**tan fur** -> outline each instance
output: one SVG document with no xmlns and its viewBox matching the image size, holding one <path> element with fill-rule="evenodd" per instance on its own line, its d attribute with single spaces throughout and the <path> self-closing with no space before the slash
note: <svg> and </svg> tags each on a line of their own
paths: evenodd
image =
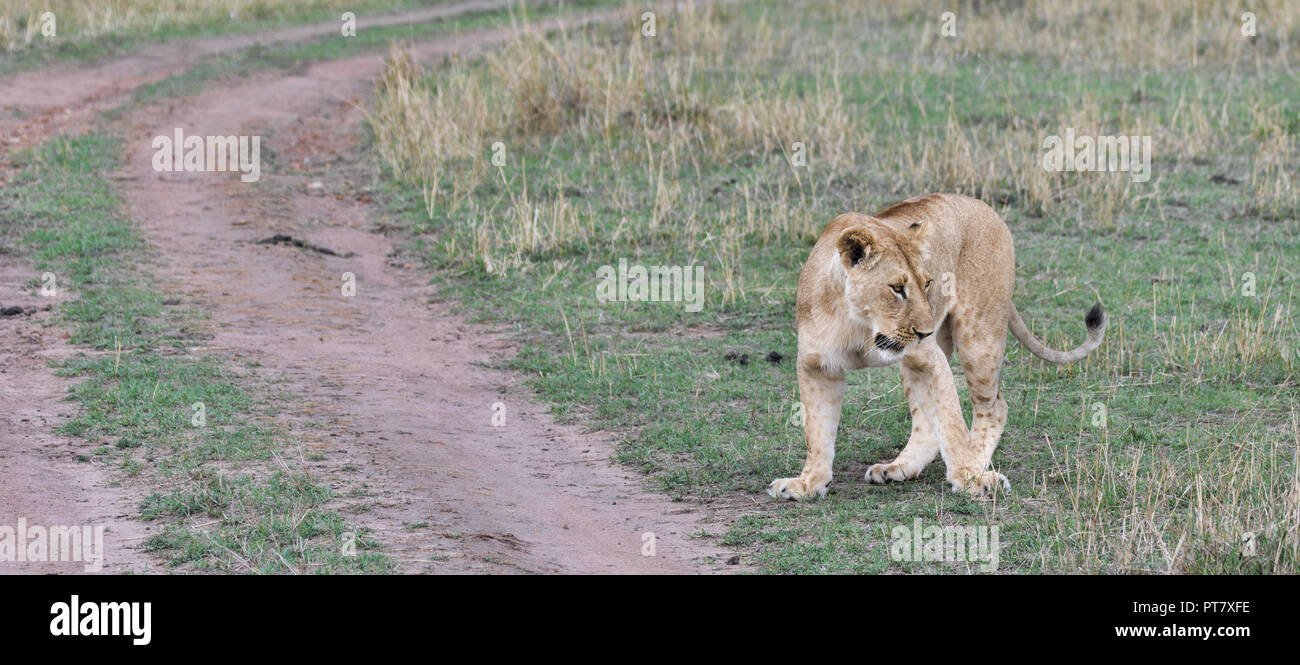
<svg viewBox="0 0 1300 665">
<path fill-rule="evenodd" d="M 1008 327 L 1028 350 L 1053 363 L 1079 360 L 1101 343 L 1106 321 L 1099 305 L 1088 316 L 1088 341 L 1068 353 L 1050 349 L 1028 331 L 1011 301 L 1015 271 L 1014 250 L 1009 229 L 993 209 L 977 199 L 951 194 L 934 194 L 904 201 L 871 216 L 848 212 L 835 217 L 820 236 L 801 272 L 797 292 L 796 321 L 798 337 L 797 377 L 805 416 L 806 463 L 799 477 L 774 480 L 767 490 L 773 497 L 799 499 L 824 495 L 829 483 L 847 370 L 899 364 L 912 418 L 912 432 L 902 452 L 891 462 L 870 466 L 865 478 L 874 484 L 915 478 L 936 455 L 942 455 L 953 490 L 980 495 L 1010 486 L 1005 476 L 987 468 L 1007 420 L 1007 405 L 1000 393 L 1000 372 Z M 967 429 L 949 362 L 956 350 L 968 381 L 973 409 L 972 425 Z"/>
</svg>

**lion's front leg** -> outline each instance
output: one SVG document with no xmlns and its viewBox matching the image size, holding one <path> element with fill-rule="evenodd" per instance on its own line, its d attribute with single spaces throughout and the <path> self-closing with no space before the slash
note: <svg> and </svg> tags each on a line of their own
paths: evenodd
<svg viewBox="0 0 1300 665">
<path fill-rule="evenodd" d="M 901 363 L 902 380 L 912 420 L 912 430 L 906 445 L 900 454 L 892 462 L 875 464 L 868 468 L 864 478 L 870 483 L 881 484 L 891 481 L 902 481 L 916 478 L 921 472 L 939 453 L 940 445 L 939 437 L 922 411 L 923 407 L 921 389 L 913 386 L 925 385 L 925 377 L 918 375 L 918 369 L 907 363 Z"/>
<path fill-rule="evenodd" d="M 819 357 L 814 354 L 809 357 L 800 357 L 797 369 L 801 400 L 804 410 L 804 435 L 807 451 L 806 462 L 799 477 L 778 479 L 770 483 L 767 492 L 774 498 L 799 500 L 825 496 L 831 477 L 835 442 L 846 385 L 844 374 L 829 374 L 821 367 Z"/>
<path fill-rule="evenodd" d="M 918 345 L 904 356 L 902 363 L 905 369 L 904 379 L 908 387 L 917 398 L 922 413 L 938 438 L 939 449 L 947 468 L 947 479 L 955 491 L 964 491 L 977 495 L 988 493 L 999 486 L 1009 490 L 1009 484 L 1003 475 L 986 469 L 991 451 L 986 454 L 981 441 L 973 441 L 964 421 L 954 378 L 946 357 L 936 344 L 928 342 Z"/>
</svg>

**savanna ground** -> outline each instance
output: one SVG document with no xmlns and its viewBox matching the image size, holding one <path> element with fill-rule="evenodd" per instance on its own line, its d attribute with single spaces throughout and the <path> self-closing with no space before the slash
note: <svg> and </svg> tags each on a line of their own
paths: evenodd
<svg viewBox="0 0 1300 665">
<path fill-rule="evenodd" d="M 726 535 L 726 542 L 752 549 L 767 572 L 939 572 L 969 570 L 965 565 L 895 562 L 889 557 L 890 531 L 899 525 L 1000 525 L 1002 572 L 1297 572 L 1300 487 L 1297 466 L 1295 289 L 1300 96 L 1294 63 L 1300 15 L 1289 3 L 1257 3 L 1255 37 L 1245 37 L 1235 3 L 953 3 L 956 35 L 941 35 L 943 6 L 932 3 L 752 2 L 692 7 L 657 16 L 654 37 L 632 7 L 625 22 L 551 37 L 526 33 L 495 53 L 422 71 L 395 51 L 372 114 L 376 146 L 394 182 L 388 193 L 442 287 L 477 318 L 516 325 L 530 343 L 513 363 L 564 418 L 622 434 L 617 460 L 641 468 L 663 492 L 698 502 L 761 495 L 768 481 L 798 472 L 803 460 L 802 434 L 791 422 L 795 390 L 794 289 L 800 267 L 821 228 L 839 211 L 874 211 L 901 199 L 934 191 L 966 192 L 995 206 L 1013 231 L 1018 257 L 1017 306 L 1037 333 L 1059 349 L 1082 340 L 1082 313 L 1099 297 L 1112 317 L 1106 343 L 1082 363 L 1048 366 L 1010 342 L 1002 383 L 1011 416 L 993 464 L 1010 477 L 1015 491 L 985 503 L 947 492 L 938 460 L 917 481 L 880 487 L 862 481 L 867 466 L 895 455 L 909 435 L 909 415 L 895 371 L 869 370 L 850 376 L 830 495 L 813 503 L 755 505 Z M 1078 135 L 1151 136 L 1151 180 L 1134 183 L 1126 173 L 1061 173 L 1042 168 L 1043 140 L 1070 128 Z M 599 302 L 598 268 L 628 264 L 704 266 L 707 303 L 697 314 L 676 303 Z M 1256 534 L 1254 555 L 1242 554 L 1245 533 Z"/>
<path fill-rule="evenodd" d="M 1296 573 L 1300 566 L 1296 326 L 1293 314 L 1300 191 L 1300 88 L 1295 77 L 1300 12 L 1286 2 L 1234 3 L 955 3 L 759 2 L 657 7 L 651 36 L 639 6 L 625 6 L 621 20 L 551 32 L 528 28 L 499 47 L 423 67 L 406 53 L 411 38 L 503 20 L 501 12 L 363 32 L 348 46 L 327 40 L 224 54 L 137 90 L 125 106 L 104 113 L 109 131 L 54 139 L 16 159 L 23 168 L 0 196 L 5 250 L 71 279 L 79 297 L 59 308 L 58 320 L 89 353 L 60 364 L 82 411 L 60 429 L 96 445 L 84 456 L 159 487 L 141 507 L 143 517 L 168 525 L 148 545 L 179 569 L 378 572 L 395 569 L 358 514 L 343 514 L 274 419 L 289 397 L 229 359 L 201 354 L 205 313 L 151 286 L 149 248 L 121 208 L 117 184 L 104 179 L 121 150 L 111 122 L 137 106 L 190 95 L 210 84 L 395 43 L 366 112 L 374 191 L 407 255 L 421 258 L 441 295 L 475 320 L 509 327 L 523 350 L 504 363 L 524 376 L 559 419 L 618 437 L 616 462 L 643 471 L 648 485 L 689 505 L 728 505 L 738 517 L 715 536 L 766 572 L 967 572 L 976 565 L 891 560 L 891 530 L 914 524 L 1001 527 L 1000 572 Z M 870 211 L 932 190 L 967 193 L 994 205 L 1012 229 L 1019 263 L 1015 302 L 1032 330 L 1060 349 L 1082 339 L 1082 314 L 1099 297 L 1111 317 L 1106 343 L 1085 361 L 1065 367 L 1046 365 L 1009 340 L 1002 388 L 1011 413 L 993 465 L 1011 479 L 1013 491 L 984 502 L 948 492 L 939 459 L 916 481 L 872 487 L 861 478 L 867 467 L 900 451 L 911 425 L 895 369 L 850 374 L 830 494 L 819 502 L 769 502 L 766 483 L 797 472 L 803 461 L 802 431 L 791 423 L 795 386 L 794 286 L 802 263 L 823 226 L 839 211 Z M 59 24 L 70 45 L 42 49 L 32 29 L 41 4 L 11 0 L 0 7 L 5 72 L 127 51 L 142 43 L 240 29 L 216 20 L 234 10 L 269 21 L 303 21 L 359 6 L 396 8 L 415 3 L 88 2 Z M 1133 182 L 1128 174 L 1054 172 L 1042 169 L 1043 140 L 1068 128 L 1078 135 L 1150 135 L 1154 154 L 1149 182 Z M 599 302 L 599 267 L 629 264 L 703 266 L 706 281 L 703 311 L 687 312 L 681 303 Z M 217 427 L 192 431 L 187 404 L 205 401 Z M 360 533 L 361 557 L 339 557 L 335 544 L 344 533 Z M 1242 13 L 1254 12 L 1256 36 L 1242 36 Z M 940 34 L 949 10 L 955 35 Z M 542 2 L 533 17 L 561 9 Z"/>
</svg>

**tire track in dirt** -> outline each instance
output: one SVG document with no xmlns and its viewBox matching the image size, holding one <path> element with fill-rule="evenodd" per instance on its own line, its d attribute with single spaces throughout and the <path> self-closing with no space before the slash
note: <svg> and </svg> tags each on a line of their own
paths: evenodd
<svg viewBox="0 0 1300 665">
<path fill-rule="evenodd" d="M 302 177 L 285 172 L 292 162 L 346 166 L 356 153 L 362 115 L 355 105 L 367 97 L 384 66 L 380 55 L 317 64 L 296 75 L 264 75 L 206 92 L 169 110 L 145 110 L 130 117 L 127 193 L 132 215 L 161 254 L 160 282 L 196 301 L 216 322 L 211 348 L 241 361 L 258 361 L 269 378 L 282 381 L 301 399 L 287 423 L 302 444 L 303 457 L 324 455 L 324 462 L 299 461 L 343 496 L 341 511 L 372 529 L 404 572 L 686 573 L 736 569 L 719 563 L 721 547 L 689 537 L 709 525 L 699 506 L 674 503 L 640 489 L 643 477 L 608 463 L 612 448 L 605 439 L 554 424 L 513 374 L 484 367 L 514 352 L 508 339 L 454 317 L 445 305 L 427 305 L 430 292 L 415 273 L 392 264 L 393 242 L 372 230 L 379 214 L 350 196 L 311 196 L 348 190 L 334 169 L 328 187 L 306 189 Z M 231 174 L 155 173 L 151 166 L 153 136 L 171 135 L 178 126 L 188 135 L 259 135 L 276 156 L 274 169 L 263 165 L 261 182 L 250 187 Z M 507 37 L 506 30 L 491 30 L 418 42 L 415 56 L 426 60 L 482 47 Z M 285 245 L 256 242 L 281 232 L 345 256 L 329 256 Z M 495 401 L 506 404 L 507 426 L 494 429 L 491 420 Z M 356 274 L 356 297 L 339 294 L 344 272 Z M 656 534 L 656 556 L 642 556 L 642 533 Z M 580 21 L 614 18 L 616 11 L 585 14 Z"/>
<path fill-rule="evenodd" d="M 64 400 L 72 381 L 55 375 L 48 363 L 68 359 L 77 349 L 65 343 L 66 333 L 51 325 L 48 307 L 64 299 L 27 294 L 24 285 L 37 276 L 29 264 L 0 253 L 0 305 L 37 311 L 0 318 L 0 429 L 0 525 L 13 529 L 16 546 L 22 547 L 21 529 L 61 527 L 103 527 L 102 567 L 76 562 L 0 561 L 0 574 L 62 574 L 156 572 L 155 558 L 135 548 L 151 535 L 152 527 L 138 520 L 137 498 L 115 486 L 112 468 L 77 459 L 98 444 L 59 435 L 53 430 L 72 415 L 77 406 Z"/>
</svg>

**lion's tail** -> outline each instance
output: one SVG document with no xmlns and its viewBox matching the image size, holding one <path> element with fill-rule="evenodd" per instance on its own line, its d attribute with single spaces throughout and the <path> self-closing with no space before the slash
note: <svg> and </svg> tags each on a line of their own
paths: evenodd
<svg viewBox="0 0 1300 665">
<path fill-rule="evenodd" d="M 1053 363 L 1068 363 L 1082 359 L 1101 344 L 1107 325 L 1107 317 L 1099 301 L 1090 309 L 1085 318 L 1087 333 L 1085 343 L 1069 351 L 1058 351 L 1047 346 L 1029 330 L 1013 304 L 1009 320 L 1009 328 L 1021 345 L 1040 358 Z"/>
</svg>

